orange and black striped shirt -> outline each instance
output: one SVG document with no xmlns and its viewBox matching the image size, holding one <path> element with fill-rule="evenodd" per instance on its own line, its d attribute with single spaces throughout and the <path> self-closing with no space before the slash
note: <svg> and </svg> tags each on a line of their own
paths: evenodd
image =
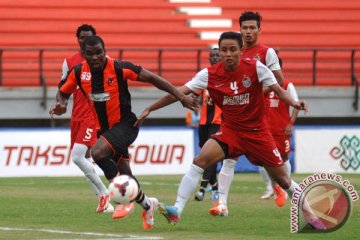
<svg viewBox="0 0 360 240">
<path fill-rule="evenodd" d="M 209 97 L 208 94 L 207 90 L 203 90 L 202 93 L 202 101 L 203 103 L 201 107 L 200 118 L 200 119 L 199 125 L 206 125 L 215 124 L 220 125 L 221 123 L 221 118 L 222 112 L 220 108 L 216 105 L 214 103 L 212 104 L 208 104 L 207 102 Z"/>
<path fill-rule="evenodd" d="M 90 68 L 86 61 L 74 67 L 60 86 L 59 90 L 65 94 L 70 94 L 79 86 L 82 90 L 89 100 L 91 109 L 95 117 L 97 124 L 97 129 L 103 132 L 111 128 L 123 118 L 132 115 L 134 115 L 131 110 L 131 96 L 128 89 L 127 80 L 131 80 L 136 81 L 142 69 L 143 68 L 130 62 L 116 60 L 107 56 L 106 68 L 101 72 L 91 72 Z"/>
</svg>

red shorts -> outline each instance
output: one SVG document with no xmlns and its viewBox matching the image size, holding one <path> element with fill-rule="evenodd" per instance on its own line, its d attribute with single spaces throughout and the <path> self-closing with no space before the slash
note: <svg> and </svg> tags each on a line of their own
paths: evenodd
<svg viewBox="0 0 360 240">
<path fill-rule="evenodd" d="M 96 124 L 95 121 L 91 120 L 86 120 L 84 121 L 71 121 L 70 123 L 71 137 L 71 150 L 73 147 L 74 143 L 82 144 L 88 146 L 89 148 L 93 146 L 97 140 Z"/>
<path fill-rule="evenodd" d="M 291 149 L 290 148 L 290 136 L 286 135 L 273 135 L 274 140 L 277 147 L 282 157 L 283 156 L 288 156 L 288 153 L 289 155 Z"/>
<path fill-rule="evenodd" d="M 227 158 L 238 158 L 239 156 L 244 154 L 253 164 L 261 166 L 277 167 L 283 165 L 283 161 L 272 136 L 268 130 L 261 131 L 257 132 L 240 132 L 221 126 L 220 130 L 215 134 L 211 136 L 218 141 L 222 142 L 228 146 Z"/>
</svg>

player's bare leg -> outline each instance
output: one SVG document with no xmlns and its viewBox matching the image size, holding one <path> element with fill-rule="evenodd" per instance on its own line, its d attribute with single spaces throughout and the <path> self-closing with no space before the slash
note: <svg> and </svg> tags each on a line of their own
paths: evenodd
<svg viewBox="0 0 360 240">
<path fill-rule="evenodd" d="M 265 190 L 262 196 L 261 197 L 262 200 L 268 200 L 272 195 L 273 197 L 274 192 L 272 182 L 272 180 L 266 171 L 267 170 L 263 167 L 259 166 L 259 172 L 264 181 L 265 185 Z"/>
</svg>

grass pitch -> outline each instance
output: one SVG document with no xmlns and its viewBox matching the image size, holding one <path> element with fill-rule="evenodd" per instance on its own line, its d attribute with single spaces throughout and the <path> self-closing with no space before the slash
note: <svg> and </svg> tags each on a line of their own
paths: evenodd
<svg viewBox="0 0 360 240">
<path fill-rule="evenodd" d="M 156 212 L 155 218 L 156 224 L 153 230 L 142 230 L 141 207 L 137 205 L 134 212 L 125 219 L 117 220 L 112 220 L 111 214 L 95 214 L 97 200 L 91 191 L 84 177 L 77 177 L 21 178 L 0 178 L 0 239 L 20 239 L 24 240 L 35 239 L 176 239 L 277 239 L 360 239 L 360 201 L 353 202 L 352 216 L 344 226 L 335 232 L 311 234 L 290 233 L 290 201 L 282 208 L 277 207 L 272 200 L 264 201 L 258 199 L 263 191 L 263 183 L 259 174 L 249 174 L 241 173 L 235 175 L 229 198 L 229 217 L 211 217 L 208 212 L 211 205 L 209 193 L 207 193 L 203 202 L 196 202 L 191 197 L 181 217 L 179 224 L 175 226 L 168 224 L 164 217 Z M 176 198 L 177 188 L 182 176 L 138 176 L 144 191 L 150 196 L 154 196 L 165 203 L 172 204 Z M 343 178 L 349 180 L 359 192 L 360 188 L 360 174 L 341 174 Z M 303 180 L 307 175 L 294 175 L 293 178 L 297 181 Z"/>
</svg>

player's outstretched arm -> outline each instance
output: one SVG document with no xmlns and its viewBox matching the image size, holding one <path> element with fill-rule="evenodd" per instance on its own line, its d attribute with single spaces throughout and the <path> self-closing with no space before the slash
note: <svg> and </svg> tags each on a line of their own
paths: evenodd
<svg viewBox="0 0 360 240">
<path fill-rule="evenodd" d="M 299 110 L 304 110 L 306 113 L 308 110 L 308 106 L 305 100 L 297 101 L 295 101 L 288 92 L 281 88 L 279 84 L 275 84 L 268 87 L 278 95 L 280 100 L 285 102 L 287 104 Z"/>
<path fill-rule="evenodd" d="M 143 70 L 140 72 L 138 80 L 143 82 L 147 82 L 152 84 L 158 88 L 169 93 L 175 97 L 174 100 L 172 97 L 171 99 L 174 103 L 177 100 L 179 100 L 183 106 L 192 110 L 193 110 L 198 107 L 198 102 L 191 97 L 181 92 L 168 81 L 165 79 L 145 69 L 141 69 Z M 169 99 L 168 97 L 168 101 L 170 101 L 170 97 Z M 169 104 L 172 103 L 171 101 Z"/>
<path fill-rule="evenodd" d="M 59 116 L 65 113 L 67 109 L 67 106 L 69 95 L 67 95 L 59 91 L 58 91 L 56 96 L 57 102 L 51 106 L 49 113 L 52 118 L 53 118 L 54 114 Z"/>
<path fill-rule="evenodd" d="M 285 129 L 285 134 L 291 136 L 293 131 L 293 126 L 296 120 L 299 113 L 299 110 L 294 108 L 291 113 L 290 120 L 288 124 Z M 295 100 L 298 99 L 298 95 L 295 88 L 293 83 L 289 83 L 287 87 L 287 91 Z"/>
<path fill-rule="evenodd" d="M 146 108 L 144 110 L 138 117 L 136 122 L 135 122 L 134 126 L 140 126 L 147 117 L 151 112 L 169 105 L 177 101 L 177 100 L 173 95 L 169 94 L 161 98 Z M 195 101 L 193 110 L 194 108 L 195 110 L 198 106 L 197 107 L 198 102 L 197 97 L 193 96 L 188 95 L 193 92 L 188 87 L 184 86 L 183 86 L 179 88 L 177 90 L 185 96 L 191 98 L 191 101 Z M 196 103 L 196 108 L 195 106 Z"/>
</svg>

